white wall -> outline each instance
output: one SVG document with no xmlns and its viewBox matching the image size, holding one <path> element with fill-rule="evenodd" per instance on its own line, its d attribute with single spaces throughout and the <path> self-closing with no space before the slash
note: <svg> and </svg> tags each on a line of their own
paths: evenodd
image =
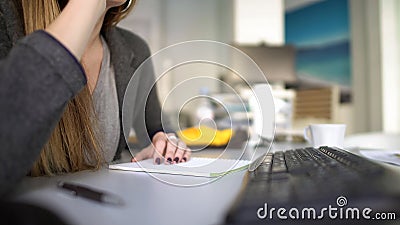
<svg viewBox="0 0 400 225">
<path fill-rule="evenodd" d="M 378 131 L 391 132 L 400 132 L 400 91 L 398 87 L 400 83 L 400 50 L 399 46 L 400 34 L 400 2 L 396 0 L 350 0 L 352 40 L 352 55 L 353 93 L 355 132 L 362 132 Z"/>
<path fill-rule="evenodd" d="M 161 34 L 162 26 L 161 22 L 162 20 L 162 5 L 160 0 L 137 0 L 134 8 L 132 12 L 123 20 L 117 25 L 131 31 L 137 34 L 146 40 L 150 47 L 153 52 L 157 51 L 161 48 L 161 44 L 162 38 Z"/>
<path fill-rule="evenodd" d="M 123 21 L 119 25 L 132 31 L 140 35 L 148 42 L 153 53 L 161 49 L 171 45 L 186 41 L 197 40 L 213 40 L 228 43 L 233 43 L 233 1 L 229 0 L 159 0 L 138 0 L 133 12 Z M 196 71 L 191 67 L 186 67 L 186 72 L 187 76 L 183 77 L 182 74 L 185 74 L 185 68 L 174 70 L 162 78 L 157 84 L 160 101 L 163 102 L 166 95 L 180 82 L 185 79 L 200 75 L 206 75 L 217 76 L 217 69 L 206 66 L 200 71 Z M 184 97 L 198 94 L 200 86 L 208 86 L 211 92 L 217 91 L 218 83 L 195 83 L 183 93 L 176 93 L 171 96 L 175 101 L 169 101 L 165 106 L 167 111 L 176 110 L 182 105 L 173 105 L 180 102 Z M 174 64 L 173 61 L 167 60 L 161 64 L 166 68 Z"/>
<path fill-rule="evenodd" d="M 384 132 L 400 132 L 400 54 L 400 2 L 397 0 L 385 0 L 380 2 L 380 11 L 381 15 L 380 26 L 381 39 L 382 83 L 383 128 Z"/>
<path fill-rule="evenodd" d="M 201 0 L 202 1 L 194 0 L 163 0 L 164 15 L 162 23 L 164 31 L 163 36 L 164 46 L 170 45 L 179 42 L 197 39 L 202 39 L 222 41 L 230 42 L 232 39 L 232 32 L 233 22 L 230 18 L 232 17 L 232 4 L 230 1 Z"/>
<path fill-rule="evenodd" d="M 382 122 L 382 82 L 380 52 L 380 22 L 379 1 L 375 0 L 350 0 L 351 39 L 352 71 L 353 78 L 352 82 L 354 111 L 354 132 L 381 131 L 383 127 Z"/>
<path fill-rule="evenodd" d="M 214 40 L 228 43 L 232 43 L 233 39 L 233 2 L 230 0 L 204 0 L 200 1 L 196 0 L 137 0 L 134 10 L 124 20 L 119 23 L 120 26 L 142 36 L 149 44 L 153 53 L 167 46 L 184 41 L 201 39 Z"/>
<path fill-rule="evenodd" d="M 284 0 L 234 0 L 234 12 L 235 42 L 243 44 L 256 44 L 265 43 L 269 45 L 284 45 Z"/>
</svg>

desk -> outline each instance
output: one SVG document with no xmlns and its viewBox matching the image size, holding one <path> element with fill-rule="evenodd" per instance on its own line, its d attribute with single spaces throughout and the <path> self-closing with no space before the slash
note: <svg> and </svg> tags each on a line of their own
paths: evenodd
<svg viewBox="0 0 400 225">
<path fill-rule="evenodd" d="M 25 178 L 14 193 L 12 198 L 18 201 L 32 203 L 49 209 L 71 224 L 81 225 L 94 224 L 98 225 L 123 224 L 173 224 L 177 225 L 182 224 L 221 224 L 224 220 L 224 216 L 239 192 L 245 171 L 229 174 L 209 184 L 193 187 L 179 187 L 163 183 L 144 173 L 137 173 L 121 171 L 112 171 L 103 169 L 95 172 L 86 171 L 54 177 Z M 100 204 L 84 199 L 71 196 L 63 192 L 56 187 L 58 181 L 70 181 L 80 183 L 117 194 L 125 199 L 125 205 L 119 207 Z M 187 182 L 204 182 L 211 178 L 202 178 L 183 176 L 161 175 L 168 176 L 169 181 L 174 180 L 178 183 Z M 194 153 L 195 156 L 217 156 L 223 151 L 217 149 Z M 241 154 L 240 150 L 230 149 L 223 156 L 235 158 Z M 273 149 L 291 148 L 297 146 L 290 144 L 275 144 Z M 252 152 L 246 151 L 243 158 L 249 158 Z"/>
<path fill-rule="evenodd" d="M 186 188 L 169 185 L 161 182 L 144 173 L 135 173 L 119 171 L 110 171 L 105 169 L 95 172 L 85 171 L 65 176 L 50 178 L 26 179 L 17 192 L 16 200 L 40 205 L 51 210 L 72 224 L 82 225 L 93 224 L 99 225 L 124 224 L 216 224 L 221 222 L 228 208 L 239 191 L 244 171 L 226 176 L 212 183 L 202 186 Z M 58 180 L 71 181 L 80 183 L 108 191 L 117 194 L 125 199 L 125 206 L 118 207 L 100 204 L 80 198 L 76 198 L 60 191 L 55 187 Z M 201 178 L 174 176 L 178 179 L 206 179 Z"/>
<path fill-rule="evenodd" d="M 356 134 L 349 136 L 345 138 L 345 146 L 350 147 L 356 147 L 364 149 L 392 149 L 394 150 L 400 148 L 400 134 L 396 133 L 395 133 L 370 132 L 372 133 L 366 133 Z"/>
</svg>

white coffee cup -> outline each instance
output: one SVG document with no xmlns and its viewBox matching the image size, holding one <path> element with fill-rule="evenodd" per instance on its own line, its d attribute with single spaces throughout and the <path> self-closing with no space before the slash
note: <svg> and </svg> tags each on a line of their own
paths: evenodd
<svg viewBox="0 0 400 225">
<path fill-rule="evenodd" d="M 343 147 L 346 125 L 344 124 L 312 124 L 304 128 L 304 138 L 314 147 L 327 146 L 334 147 L 338 147 L 342 148 Z"/>
</svg>

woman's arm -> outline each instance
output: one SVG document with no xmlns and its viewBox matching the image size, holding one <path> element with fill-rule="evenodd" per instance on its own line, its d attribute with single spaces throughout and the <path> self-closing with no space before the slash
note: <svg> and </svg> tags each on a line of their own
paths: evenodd
<svg viewBox="0 0 400 225">
<path fill-rule="evenodd" d="M 106 0 L 69 0 L 67 5 L 56 20 L 45 30 L 56 38 L 68 49 L 74 54 L 76 58 L 80 59 L 84 52 L 87 44 L 94 28 L 103 14 L 105 13 L 106 7 Z"/>
<path fill-rule="evenodd" d="M 105 9 L 105 0 L 70 0 L 64 11 L 46 31 L 38 31 L 24 38 L 14 46 L 6 58 L 0 61 L 0 195 L 2 195 L 24 176 L 26 175 L 37 158 L 60 118 L 67 102 L 72 98 L 82 89 L 86 82 L 85 74 L 79 62 L 92 30 L 98 19 Z M 0 13 L 0 20 L 4 21 L 9 18 L 4 18 Z M 7 32 L 1 28 L 0 33 Z"/>
<path fill-rule="evenodd" d="M 6 58 L 0 61 L 0 164 L 0 195 L 11 187 L 20 179 L 26 175 L 38 157 L 60 117 L 66 104 L 86 83 L 85 75 L 80 65 L 72 55 L 53 38 L 43 31 L 39 31 L 22 40 L 14 47 Z"/>
</svg>

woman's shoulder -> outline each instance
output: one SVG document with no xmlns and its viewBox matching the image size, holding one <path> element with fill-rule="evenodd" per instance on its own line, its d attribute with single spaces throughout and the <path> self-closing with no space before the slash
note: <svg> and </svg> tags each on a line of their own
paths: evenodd
<svg viewBox="0 0 400 225">
<path fill-rule="evenodd" d="M 15 0 L 0 0 L 0 18 L 2 22 L 6 24 L 8 28 L 17 26 L 19 29 L 17 30 L 20 30 L 22 23 L 20 15 L 18 10 L 21 6 L 16 2 L 13 1 Z"/>
<path fill-rule="evenodd" d="M 129 48 L 133 49 L 136 55 L 138 54 L 143 56 L 147 58 L 150 54 L 150 50 L 148 45 L 146 41 L 138 35 L 130 31 L 120 27 L 115 27 L 114 29 L 114 33 L 117 33 L 125 44 L 129 46 Z"/>
<path fill-rule="evenodd" d="M 4 13 L 6 11 L 8 11 L 11 5 L 12 3 L 13 5 L 13 1 L 11 0 L 0 0 L 0 15 Z"/>
<path fill-rule="evenodd" d="M 7 55 L 11 48 L 18 40 L 24 36 L 23 25 L 20 19 L 21 19 L 18 13 L 17 7 L 13 0 L 0 0 L 0 59 Z"/>
</svg>

